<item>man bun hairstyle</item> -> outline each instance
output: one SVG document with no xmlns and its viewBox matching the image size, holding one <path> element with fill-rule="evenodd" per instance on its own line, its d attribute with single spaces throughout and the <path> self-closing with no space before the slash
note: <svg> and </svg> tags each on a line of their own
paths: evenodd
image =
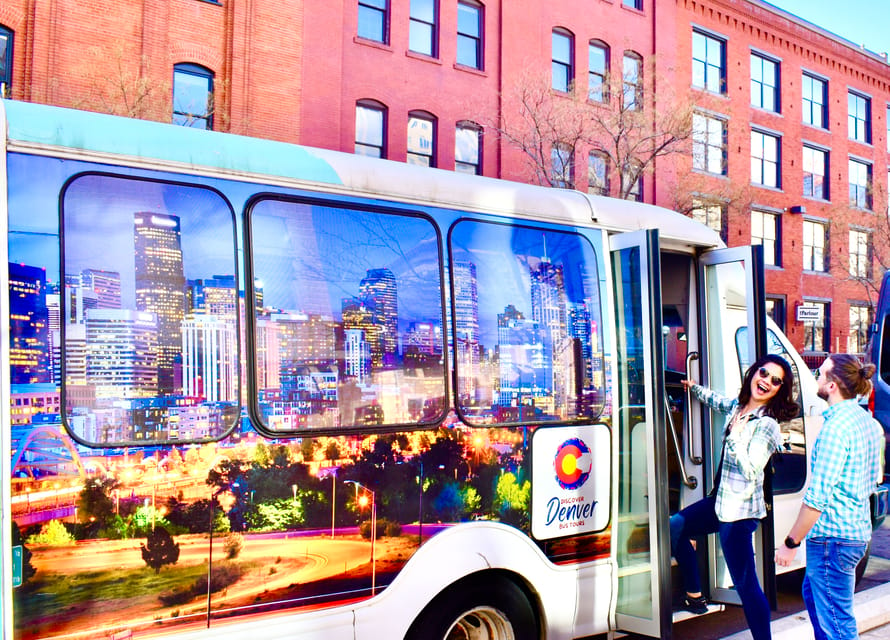
<svg viewBox="0 0 890 640">
<path fill-rule="evenodd" d="M 875 365 L 871 363 L 864 364 L 858 357 L 850 354 L 834 354 L 829 356 L 832 366 L 829 376 L 836 382 L 842 396 L 846 399 L 867 395 L 871 392 L 872 386 L 871 379 L 876 369 Z"/>
</svg>

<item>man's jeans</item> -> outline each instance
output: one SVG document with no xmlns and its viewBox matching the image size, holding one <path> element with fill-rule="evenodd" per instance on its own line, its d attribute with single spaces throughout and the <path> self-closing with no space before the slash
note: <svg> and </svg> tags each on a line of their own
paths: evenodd
<svg viewBox="0 0 890 640">
<path fill-rule="evenodd" d="M 863 541 L 829 537 L 817 537 L 806 540 L 806 571 L 802 589 L 802 593 L 814 631 L 815 640 L 845 640 L 858 638 L 857 625 L 853 613 L 853 598 L 856 566 L 865 554 L 867 543 Z"/>
<path fill-rule="evenodd" d="M 757 578 L 753 542 L 753 533 L 756 529 L 759 521 L 755 519 L 748 519 L 732 522 L 721 522 L 714 511 L 715 497 L 706 497 L 671 517 L 670 524 L 672 554 L 676 559 L 683 577 L 685 591 L 693 593 L 701 591 L 696 553 L 689 539 L 709 533 L 718 533 L 725 560 L 737 592 L 741 600 L 746 620 L 754 640 L 766 640 L 770 639 L 770 607 Z"/>
</svg>

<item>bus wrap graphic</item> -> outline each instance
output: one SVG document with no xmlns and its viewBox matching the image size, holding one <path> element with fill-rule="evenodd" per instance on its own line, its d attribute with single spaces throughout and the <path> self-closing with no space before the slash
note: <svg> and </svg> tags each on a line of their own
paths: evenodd
<svg viewBox="0 0 890 640">
<path fill-rule="evenodd" d="M 557 481 L 560 487 L 566 490 L 575 490 L 580 488 L 589 478 L 592 466 L 592 459 L 589 448 L 584 441 L 579 438 L 571 438 L 562 444 L 557 451 L 554 462 Z"/>
<path fill-rule="evenodd" d="M 607 527 L 609 519 L 610 434 L 606 425 L 599 425 L 539 429 L 534 432 L 532 446 L 532 465 L 534 481 L 532 485 L 532 534 L 538 539 L 547 539 L 600 531 Z"/>
</svg>

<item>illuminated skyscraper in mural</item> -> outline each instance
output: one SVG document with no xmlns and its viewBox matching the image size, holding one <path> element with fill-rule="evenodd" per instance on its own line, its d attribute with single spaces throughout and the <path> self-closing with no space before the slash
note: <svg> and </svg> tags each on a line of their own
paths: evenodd
<svg viewBox="0 0 890 640">
<path fill-rule="evenodd" d="M 178 393 L 180 389 L 175 389 L 174 364 L 180 358 L 182 346 L 181 325 L 185 311 L 185 283 L 181 245 L 180 218 L 173 215 L 149 212 L 134 213 L 135 285 L 136 306 L 138 311 L 154 313 L 157 317 L 158 333 L 158 392 L 162 394 Z"/>
<path fill-rule="evenodd" d="M 394 275 L 388 268 L 368 269 L 367 275 L 360 283 L 359 296 L 362 302 L 373 313 L 373 323 L 381 328 L 380 343 L 376 346 L 380 351 L 375 354 L 375 344 L 371 342 L 372 352 L 372 359 L 376 367 L 380 363 L 386 367 L 395 364 L 398 346 L 398 316 L 397 283 Z"/>
<path fill-rule="evenodd" d="M 10 374 L 12 384 L 46 383 L 51 381 L 51 363 L 48 355 L 49 333 L 49 315 L 46 299 L 46 272 L 44 268 L 24 265 L 9 262 L 10 336 Z"/>
<path fill-rule="evenodd" d="M 456 343 L 456 364 L 458 379 L 458 393 L 472 403 L 476 400 L 478 384 L 480 355 L 478 298 L 476 265 L 470 262 L 455 262 L 453 267 Z"/>
</svg>

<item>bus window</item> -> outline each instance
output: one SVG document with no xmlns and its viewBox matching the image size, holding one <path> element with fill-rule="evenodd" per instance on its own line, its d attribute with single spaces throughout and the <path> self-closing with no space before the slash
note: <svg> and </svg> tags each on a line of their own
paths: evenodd
<svg viewBox="0 0 890 640">
<path fill-rule="evenodd" d="M 234 428 L 239 412 L 238 298 L 233 211 L 217 191 L 178 184 L 97 174 L 82 174 L 68 183 L 62 196 L 62 231 L 63 237 L 60 335 L 55 337 L 62 345 L 63 415 L 69 431 L 81 441 L 99 446 L 217 440 Z"/>
<path fill-rule="evenodd" d="M 502 424 L 589 421 L 600 415 L 604 402 L 602 321 L 596 256 L 590 243 L 578 234 L 465 220 L 454 225 L 448 238 L 451 257 L 456 357 L 457 408 L 461 416 L 468 424 Z"/>
<path fill-rule="evenodd" d="M 800 388 L 800 376 L 796 363 L 773 330 L 767 328 L 767 352 L 781 356 L 788 362 L 793 374 L 793 396 L 799 408 L 798 414 L 795 418 L 779 423 L 783 445 L 781 455 L 774 456 L 773 473 L 773 492 L 776 494 L 797 492 L 802 488 L 806 479 L 806 441 L 802 395 Z M 739 357 L 740 375 L 743 376 L 751 361 L 748 355 L 747 327 L 741 327 L 736 333 L 736 349 Z"/>
<path fill-rule="evenodd" d="M 342 207 L 335 204 L 260 198 L 249 209 L 250 252 L 254 297 L 255 382 L 254 415 L 264 428 L 274 434 L 308 430 L 335 430 L 432 424 L 442 419 L 446 394 L 439 236 L 433 224 L 424 217 Z"/>
</svg>

